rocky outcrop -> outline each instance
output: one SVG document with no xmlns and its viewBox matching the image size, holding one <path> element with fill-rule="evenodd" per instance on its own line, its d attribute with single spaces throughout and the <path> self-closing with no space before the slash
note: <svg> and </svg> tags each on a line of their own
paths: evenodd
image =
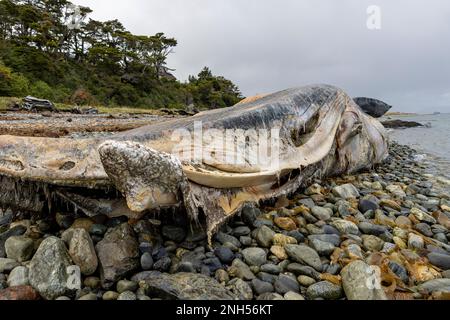
<svg viewBox="0 0 450 320">
<path fill-rule="evenodd" d="M 384 102 L 376 99 L 363 97 L 356 97 L 358 98 L 354 98 L 354 100 L 358 106 L 360 106 L 363 111 L 373 117 L 378 118 L 379 118 L 386 114 L 392 107 Z"/>
<path fill-rule="evenodd" d="M 391 120 L 383 121 L 382 124 L 383 124 L 385 128 L 393 129 L 404 128 L 408 128 L 423 127 L 424 125 L 420 123 L 412 121 L 408 121 L 396 119 L 397 120 Z"/>
</svg>

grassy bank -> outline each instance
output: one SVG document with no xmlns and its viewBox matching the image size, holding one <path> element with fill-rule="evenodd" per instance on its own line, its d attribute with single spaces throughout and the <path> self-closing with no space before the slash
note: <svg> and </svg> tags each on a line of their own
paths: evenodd
<svg viewBox="0 0 450 320">
<path fill-rule="evenodd" d="M 146 109 L 123 106 L 115 107 L 96 106 L 92 106 L 98 109 L 100 113 L 116 114 L 120 113 L 141 114 L 160 114 L 159 110 L 153 109 Z M 6 111 L 8 107 L 15 102 L 18 102 L 22 99 L 14 97 L 0 97 L 0 112 Z M 70 110 L 75 106 L 71 105 L 59 103 L 55 103 L 56 107 L 61 111 L 66 111 Z"/>
</svg>

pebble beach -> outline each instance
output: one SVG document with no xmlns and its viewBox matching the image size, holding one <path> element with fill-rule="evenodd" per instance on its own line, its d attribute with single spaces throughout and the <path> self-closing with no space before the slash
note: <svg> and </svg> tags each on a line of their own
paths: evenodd
<svg viewBox="0 0 450 320">
<path fill-rule="evenodd" d="M 384 164 L 365 172 L 318 181 L 288 197 L 256 207 L 247 207 L 216 234 L 211 248 L 201 225 L 191 223 L 181 213 L 150 214 L 135 224 L 124 219 L 88 218 L 80 214 L 59 214 L 40 220 L 31 219 L 16 220 L 10 210 L 0 211 L 0 300 L 151 300 L 174 299 L 279 300 L 437 300 L 450 299 L 450 181 L 444 177 L 431 174 L 412 148 L 392 142 L 389 157 Z"/>
</svg>

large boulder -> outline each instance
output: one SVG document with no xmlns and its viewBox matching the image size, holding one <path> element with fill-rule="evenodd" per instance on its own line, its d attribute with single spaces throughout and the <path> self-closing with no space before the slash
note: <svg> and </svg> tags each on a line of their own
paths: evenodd
<svg viewBox="0 0 450 320">
<path fill-rule="evenodd" d="M 379 100 L 370 98 L 362 97 L 358 97 L 353 99 L 358 106 L 360 106 L 363 111 L 373 117 L 378 118 L 379 118 L 386 114 L 392 107 L 384 102 Z"/>
<path fill-rule="evenodd" d="M 169 274 L 153 271 L 151 272 L 146 272 L 143 281 L 145 281 L 145 290 L 148 296 L 157 296 L 162 299 L 179 300 L 236 300 L 236 295 L 212 278 L 201 274 L 185 273 Z"/>
<path fill-rule="evenodd" d="M 138 268 L 140 264 L 139 259 L 139 253 L 138 244 L 133 231 L 127 222 L 108 231 L 105 235 L 103 240 L 96 245 L 96 249 L 100 267 L 100 272 L 102 283 L 105 288 L 110 288 L 114 283 L 127 275 L 134 270 Z"/>
<path fill-rule="evenodd" d="M 49 237 L 42 242 L 30 263 L 29 268 L 29 281 L 32 287 L 37 290 L 42 297 L 48 300 L 52 300 L 60 296 L 66 295 L 71 289 L 68 287 L 69 281 L 68 267 L 72 265 L 70 257 L 64 243 L 61 239 L 54 237 Z"/>
</svg>

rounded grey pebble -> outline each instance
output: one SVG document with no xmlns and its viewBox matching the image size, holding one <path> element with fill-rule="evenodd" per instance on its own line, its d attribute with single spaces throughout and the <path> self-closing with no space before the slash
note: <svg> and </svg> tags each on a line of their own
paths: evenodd
<svg viewBox="0 0 450 320">
<path fill-rule="evenodd" d="M 139 286 L 138 285 L 136 282 L 132 281 L 124 280 L 120 280 L 117 284 L 116 289 L 117 287 L 117 292 L 120 294 L 124 292 L 130 291 L 133 292 L 137 290 Z"/>
<path fill-rule="evenodd" d="M 152 256 L 149 252 L 144 252 L 140 259 L 141 267 L 144 271 L 151 270 L 154 264 L 154 262 Z"/>
<path fill-rule="evenodd" d="M 125 291 L 118 296 L 117 300 L 130 301 L 138 300 L 137 299 L 136 294 L 130 291 Z"/>
<path fill-rule="evenodd" d="M 297 293 L 299 293 L 300 289 L 300 287 L 297 280 L 293 277 L 286 275 L 280 275 L 277 280 L 276 280 L 274 285 L 276 292 L 283 295 L 291 291 Z"/>
</svg>

